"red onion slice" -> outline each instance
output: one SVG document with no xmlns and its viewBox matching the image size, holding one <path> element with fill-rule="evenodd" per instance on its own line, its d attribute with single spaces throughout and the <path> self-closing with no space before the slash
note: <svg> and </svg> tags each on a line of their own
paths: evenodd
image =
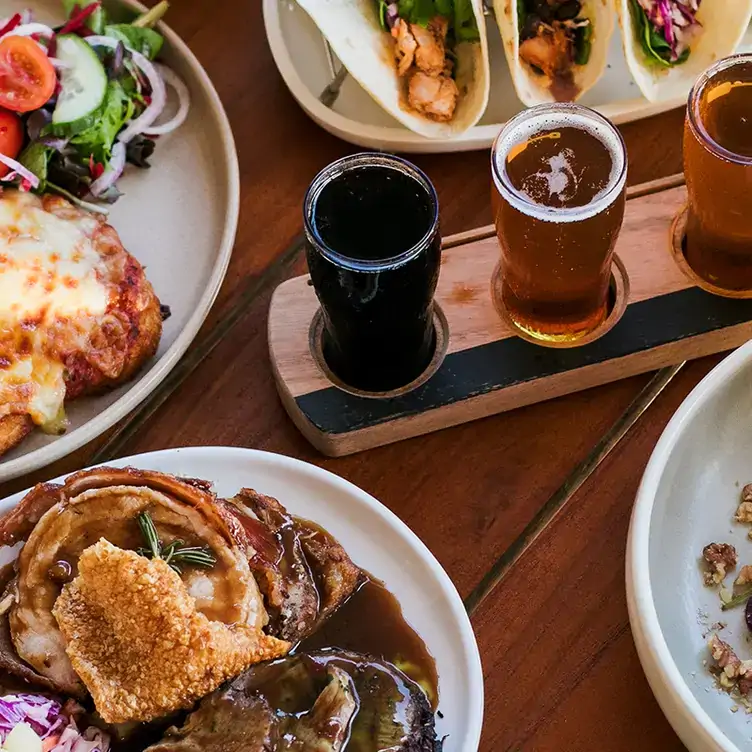
<svg viewBox="0 0 752 752">
<path fill-rule="evenodd" d="M 17 26 L 7 33 L 0 37 L 0 42 L 11 36 L 30 36 L 35 34 L 39 34 L 48 37 L 53 37 L 55 34 L 54 30 L 50 27 L 44 24 L 34 22 Z"/>
<path fill-rule="evenodd" d="M 163 135 L 173 131 L 183 124 L 187 117 L 190 107 L 190 94 L 188 89 L 184 82 L 169 68 L 163 65 L 155 64 L 164 81 L 176 91 L 179 101 L 178 112 L 167 122 L 145 128 L 142 133 L 148 136 Z"/>
<path fill-rule="evenodd" d="M 129 124 L 118 136 L 119 141 L 126 143 L 152 125 L 164 109 L 166 102 L 166 91 L 164 82 L 153 63 L 144 56 L 126 45 L 129 52 L 134 62 L 147 78 L 152 89 L 151 102 L 139 117 L 133 120 Z M 91 46 L 105 46 L 113 49 L 120 43 L 111 37 L 96 35 L 92 35 L 84 38 Z"/>
<path fill-rule="evenodd" d="M 14 173 L 20 176 L 29 182 L 32 188 L 36 189 L 39 185 L 39 178 L 32 172 L 15 160 L 0 153 L 0 161 L 14 171 L 0 180 L 6 181 L 11 180 L 15 177 Z"/>
<path fill-rule="evenodd" d="M 90 185 L 90 192 L 94 197 L 98 197 L 109 189 L 117 180 L 122 174 L 125 167 L 126 159 L 126 148 L 124 142 L 117 142 L 113 147 L 110 161 L 102 175 Z"/>
</svg>

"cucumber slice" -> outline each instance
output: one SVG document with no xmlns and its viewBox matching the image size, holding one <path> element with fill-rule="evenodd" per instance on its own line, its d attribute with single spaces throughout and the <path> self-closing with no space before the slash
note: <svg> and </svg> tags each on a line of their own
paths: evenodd
<svg viewBox="0 0 752 752">
<path fill-rule="evenodd" d="M 90 125 L 93 116 L 101 106 L 105 97 L 108 81 L 105 69 L 91 46 L 80 37 L 73 35 L 57 36 L 57 47 L 56 56 L 64 65 L 61 74 L 61 89 L 52 119 L 52 124 L 55 132 L 65 131 L 69 135 L 84 129 Z"/>
</svg>

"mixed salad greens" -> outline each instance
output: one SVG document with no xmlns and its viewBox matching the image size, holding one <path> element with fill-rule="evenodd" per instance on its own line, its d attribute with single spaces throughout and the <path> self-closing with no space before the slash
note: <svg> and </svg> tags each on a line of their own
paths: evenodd
<svg viewBox="0 0 752 752">
<path fill-rule="evenodd" d="M 93 726 L 82 732 L 79 731 L 75 718 L 83 709 L 71 700 L 64 707 L 57 701 L 40 695 L 24 694 L 0 696 L 0 750 L 7 752 L 110 752 L 110 741 L 108 735 Z"/>
<path fill-rule="evenodd" d="M 172 70 L 156 61 L 165 39 L 153 28 L 169 7 L 165 0 L 129 23 L 115 23 L 97 0 L 81 6 L 74 0 L 62 0 L 67 20 L 56 29 L 34 21 L 30 10 L 0 21 L 0 181 L 23 190 L 54 191 L 87 208 L 105 213 L 101 203 L 113 203 L 122 195 L 116 184 L 128 163 L 146 169 L 155 147 L 155 139 L 178 128 L 187 117 L 190 101 L 188 89 Z M 177 92 L 178 109 L 167 121 L 156 124 L 166 107 L 168 85 Z"/>
<path fill-rule="evenodd" d="M 389 31 L 396 22 L 398 18 L 402 18 L 409 23 L 414 23 L 424 27 L 436 16 L 441 16 L 449 20 L 449 33 L 453 38 L 455 42 L 474 42 L 480 39 L 476 18 L 472 6 L 471 0 L 398 0 L 394 2 L 379 1 L 379 17 L 381 25 L 384 30 Z"/>
<path fill-rule="evenodd" d="M 637 36 L 643 50 L 647 57 L 660 65 L 669 67 L 685 62 L 690 54 L 690 46 L 694 38 L 701 29 L 701 24 L 697 21 L 696 16 L 701 0 L 630 0 L 631 9 L 635 23 Z"/>
</svg>

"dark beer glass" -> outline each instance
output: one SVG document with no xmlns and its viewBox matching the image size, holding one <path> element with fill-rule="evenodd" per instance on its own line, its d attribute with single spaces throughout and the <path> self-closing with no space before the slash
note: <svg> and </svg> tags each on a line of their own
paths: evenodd
<svg viewBox="0 0 752 752">
<path fill-rule="evenodd" d="M 700 77 L 690 93 L 685 123 L 683 149 L 685 174 L 689 201 L 686 234 L 686 258 L 693 271 L 713 285 L 726 291 L 752 291 L 752 208 L 749 200 L 752 195 L 752 54 L 739 54 L 718 61 Z"/>
<path fill-rule="evenodd" d="M 323 354 L 329 368 L 344 384 L 369 392 L 391 391 L 417 379 L 431 362 L 435 346 L 432 301 L 438 279 L 441 253 L 437 195 L 426 175 L 409 162 L 393 156 L 365 152 L 336 161 L 324 169 L 310 184 L 303 207 L 309 269 L 323 317 Z"/>
<path fill-rule="evenodd" d="M 608 316 L 610 277 L 615 243 L 623 220 L 627 163 L 625 146 L 619 133 L 609 121 L 593 111 L 578 105 L 561 103 L 534 107 L 517 115 L 505 125 L 492 147 L 493 200 L 496 230 L 501 252 L 499 265 L 501 306 L 515 325 L 534 339 L 556 343 L 578 340 L 599 327 Z"/>
</svg>

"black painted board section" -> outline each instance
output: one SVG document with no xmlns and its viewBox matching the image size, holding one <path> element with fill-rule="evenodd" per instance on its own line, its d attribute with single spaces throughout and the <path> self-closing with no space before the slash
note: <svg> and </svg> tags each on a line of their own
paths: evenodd
<svg viewBox="0 0 752 752">
<path fill-rule="evenodd" d="M 600 339 L 578 348 L 556 349 L 541 347 L 516 337 L 512 337 L 448 355 L 437 372 L 429 381 L 406 395 L 385 399 L 363 398 L 331 386 L 296 398 L 297 406 L 316 428 L 326 434 L 343 434 L 438 408 L 504 388 L 615 359 L 752 320 L 752 300 L 740 300 L 717 297 L 698 288 L 690 288 L 630 304 L 615 327 Z"/>
</svg>

